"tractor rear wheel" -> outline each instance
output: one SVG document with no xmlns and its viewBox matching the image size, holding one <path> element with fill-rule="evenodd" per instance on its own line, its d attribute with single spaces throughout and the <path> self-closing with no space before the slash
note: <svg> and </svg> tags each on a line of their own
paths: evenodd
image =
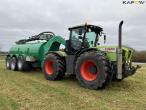
<svg viewBox="0 0 146 110">
<path fill-rule="evenodd" d="M 89 51 L 91 52 L 86 52 L 80 55 L 81 56 L 77 58 L 75 69 L 76 77 L 81 85 L 82 86 L 86 88 L 93 89 L 103 88 L 108 82 L 109 80 L 109 74 L 110 70 L 108 66 L 109 66 L 108 61 L 103 54 L 99 53 L 95 51 Z"/>
<path fill-rule="evenodd" d="M 62 79 L 65 75 L 66 70 L 65 67 L 65 62 L 63 58 L 58 55 L 50 53 L 50 54 L 47 55 L 44 61 L 43 67 L 43 71 L 46 79 L 49 80 L 55 80 Z"/>
</svg>

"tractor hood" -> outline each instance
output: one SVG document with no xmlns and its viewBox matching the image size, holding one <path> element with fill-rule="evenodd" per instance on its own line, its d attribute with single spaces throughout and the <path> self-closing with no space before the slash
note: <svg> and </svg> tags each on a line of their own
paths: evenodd
<svg viewBox="0 0 146 110">
<path fill-rule="evenodd" d="M 108 59 L 110 59 L 112 61 L 117 61 L 117 48 L 119 47 L 115 46 L 98 46 L 96 47 L 99 51 L 100 50 L 106 53 Z M 132 55 L 132 51 L 133 53 L 132 49 L 126 47 L 122 47 L 123 52 L 123 56 L 126 58 L 124 58 L 126 61 L 127 62 L 131 61 Z"/>
</svg>

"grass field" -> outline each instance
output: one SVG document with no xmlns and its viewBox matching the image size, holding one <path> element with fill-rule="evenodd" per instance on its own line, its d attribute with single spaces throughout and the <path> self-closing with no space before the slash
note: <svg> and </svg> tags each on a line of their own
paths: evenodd
<svg viewBox="0 0 146 110">
<path fill-rule="evenodd" d="M 102 90 L 97 90 L 99 91 L 85 89 L 79 86 L 79 85 L 75 78 L 71 77 L 65 77 L 65 79 L 60 81 L 49 81 L 45 80 L 43 75 L 42 72 L 38 71 L 28 72 L 27 73 L 23 72 L 18 72 L 10 71 L 5 69 L 4 64 L 3 58 L 0 58 L 0 110 L 146 110 L 146 65 L 142 65 L 144 66 L 134 75 L 128 78 L 121 82 L 112 82 L 106 89 Z"/>
<path fill-rule="evenodd" d="M 0 60 L 4 60 L 5 58 L 5 56 L 0 55 Z"/>
</svg>

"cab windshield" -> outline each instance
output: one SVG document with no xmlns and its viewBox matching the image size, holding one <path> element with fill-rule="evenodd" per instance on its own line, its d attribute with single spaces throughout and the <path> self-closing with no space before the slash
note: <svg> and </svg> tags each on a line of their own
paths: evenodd
<svg viewBox="0 0 146 110">
<path fill-rule="evenodd" d="M 96 44 L 96 40 L 97 34 L 95 32 L 89 31 L 91 32 L 86 32 L 86 33 L 84 41 L 84 45 L 88 47 L 94 47 Z"/>
<path fill-rule="evenodd" d="M 80 49 L 82 46 L 86 48 L 93 47 L 95 46 L 97 41 L 96 40 L 97 34 L 93 31 L 90 30 L 92 29 L 85 30 L 85 28 L 78 28 L 76 29 L 72 29 L 71 36 L 71 47 L 72 47 L 76 50 Z"/>
</svg>

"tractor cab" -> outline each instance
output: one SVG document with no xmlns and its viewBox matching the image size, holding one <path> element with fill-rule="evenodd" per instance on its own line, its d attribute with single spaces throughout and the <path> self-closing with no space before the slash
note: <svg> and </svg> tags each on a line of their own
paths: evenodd
<svg viewBox="0 0 146 110">
<path fill-rule="evenodd" d="M 70 34 L 69 40 L 66 41 L 66 49 L 65 49 L 68 54 L 75 54 L 77 52 L 81 51 L 82 49 L 91 48 L 96 46 L 100 43 L 98 43 L 99 38 L 102 34 L 102 28 L 94 25 L 90 25 L 84 24 L 86 25 L 77 26 L 69 28 Z"/>
</svg>

